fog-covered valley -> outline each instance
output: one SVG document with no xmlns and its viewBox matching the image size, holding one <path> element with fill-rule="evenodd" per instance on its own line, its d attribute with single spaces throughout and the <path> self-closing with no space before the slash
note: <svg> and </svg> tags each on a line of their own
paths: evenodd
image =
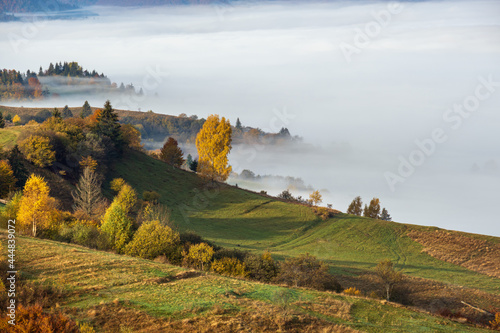
<svg viewBox="0 0 500 333">
<path fill-rule="evenodd" d="M 51 62 L 77 61 L 86 68 L 104 72 L 112 82 L 130 84 L 143 89 L 144 95 L 112 96 L 75 94 L 33 102 L 1 102 L 6 105 L 41 106 L 81 106 L 86 99 L 93 106 L 101 106 L 108 97 L 115 108 L 138 110 L 177 115 L 183 113 L 205 118 L 213 113 L 228 117 L 233 125 L 238 117 L 245 126 L 257 127 L 274 133 L 284 127 L 303 138 L 302 144 L 278 146 L 235 145 L 229 160 L 237 174 L 246 169 L 260 175 L 277 175 L 301 178 L 305 185 L 322 190 L 325 202 L 344 212 L 354 196 L 361 195 L 365 202 L 376 196 L 397 221 L 500 236 L 500 228 L 494 208 L 500 200 L 499 110 L 500 106 L 500 4 L 494 1 L 384 2 L 338 2 L 253 2 L 231 5 L 136 8 L 91 7 L 86 10 L 99 14 L 85 19 L 0 23 L 0 63 L 3 68 L 35 71 Z M 283 190 L 281 183 L 252 183 L 230 178 L 231 183 L 276 195 Z M 307 196 L 307 191 L 291 191 L 295 195 Z"/>
</svg>

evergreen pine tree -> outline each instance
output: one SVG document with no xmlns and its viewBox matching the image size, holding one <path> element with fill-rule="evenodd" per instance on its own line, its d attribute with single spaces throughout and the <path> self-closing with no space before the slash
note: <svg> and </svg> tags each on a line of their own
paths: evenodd
<svg viewBox="0 0 500 333">
<path fill-rule="evenodd" d="M 62 118 L 61 113 L 57 108 L 54 108 L 53 113 L 52 111 L 52 116 L 56 118 Z"/>
<path fill-rule="evenodd" d="M 104 109 L 100 113 L 97 118 L 97 123 L 95 129 L 98 134 L 106 136 L 110 138 L 113 142 L 118 151 L 121 151 L 122 145 L 123 144 L 121 134 L 120 125 L 118 121 L 118 116 L 113 109 L 109 100 L 105 101 Z"/>
<path fill-rule="evenodd" d="M 242 129 L 242 125 L 240 120 L 238 117 L 236 123 L 235 127 L 241 130 Z"/>
<path fill-rule="evenodd" d="M 24 157 L 16 144 L 10 151 L 7 158 L 16 179 L 16 187 L 20 188 L 24 187 L 24 185 L 28 178 L 28 172 L 23 163 Z"/>
<path fill-rule="evenodd" d="M 62 111 L 62 118 L 64 118 L 64 119 L 73 117 L 73 113 L 72 112 L 69 108 L 66 104 Z"/>
<path fill-rule="evenodd" d="M 82 110 L 80 114 L 81 119 L 82 118 L 85 118 L 91 115 L 92 114 L 92 110 L 90 105 L 89 105 L 88 101 L 85 101 L 84 106 L 83 104 Z"/>
<path fill-rule="evenodd" d="M 4 121 L 3 116 L 1 112 L 0 113 L 0 128 L 4 128 L 5 126 L 5 119 Z"/>
<path fill-rule="evenodd" d="M 381 213 L 380 218 L 382 220 L 388 221 L 392 221 L 392 219 L 390 215 L 386 209 L 387 208 L 383 208 Z"/>
</svg>

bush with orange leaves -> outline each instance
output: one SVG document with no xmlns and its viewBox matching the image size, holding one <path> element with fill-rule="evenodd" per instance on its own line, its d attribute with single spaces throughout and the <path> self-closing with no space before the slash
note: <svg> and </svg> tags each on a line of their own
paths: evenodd
<svg viewBox="0 0 500 333">
<path fill-rule="evenodd" d="M 496 330 L 500 330 L 500 312 L 497 312 L 495 315 L 495 319 L 491 321 L 490 322 L 491 328 Z"/>
<path fill-rule="evenodd" d="M 60 313 L 48 314 L 43 312 L 41 305 L 34 305 L 26 307 L 19 305 L 16 312 L 16 316 L 15 325 L 10 324 L 5 320 L 0 321 L 0 331 L 5 332 L 17 333 L 26 332 L 49 333 L 49 332 L 68 333 L 77 333 L 80 331 L 76 323 L 70 318 Z"/>
</svg>

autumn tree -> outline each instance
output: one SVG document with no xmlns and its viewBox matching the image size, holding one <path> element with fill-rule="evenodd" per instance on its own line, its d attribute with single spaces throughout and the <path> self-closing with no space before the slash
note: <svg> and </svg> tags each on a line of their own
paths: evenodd
<svg viewBox="0 0 500 333">
<path fill-rule="evenodd" d="M 13 124 L 16 126 L 20 124 L 21 120 L 21 118 L 17 115 L 15 115 L 12 119 Z"/>
<path fill-rule="evenodd" d="M 101 181 L 99 176 L 90 168 L 86 167 L 83 172 L 77 185 L 75 189 L 72 193 L 74 204 L 73 208 L 76 211 L 80 210 L 90 217 L 94 216 L 95 210 L 99 208 L 102 204 L 103 198 L 101 191 Z"/>
<path fill-rule="evenodd" d="M 107 210 L 102 220 L 101 230 L 106 234 L 110 243 L 118 253 L 123 253 L 127 244 L 130 240 L 133 234 L 132 225 L 132 221 L 129 215 L 131 212 L 137 201 L 137 195 L 134 189 L 126 183 L 123 183 L 118 193 L 110 206 Z"/>
<path fill-rule="evenodd" d="M 355 197 L 349 206 L 347 210 L 347 214 L 349 214 L 361 216 L 363 211 L 362 204 L 362 200 L 360 196 L 356 196 L 358 197 Z"/>
<path fill-rule="evenodd" d="M 0 160 L 0 198 L 5 198 L 14 188 L 17 180 L 14 176 L 14 173 L 9 163 L 5 160 Z"/>
<path fill-rule="evenodd" d="M 394 286 L 403 279 L 401 272 L 394 271 L 393 263 L 388 259 L 378 263 L 375 269 L 376 275 L 383 281 L 386 296 L 386 300 L 389 301 L 393 290 Z"/>
<path fill-rule="evenodd" d="M 228 164 L 228 155 L 231 149 L 232 133 L 230 122 L 223 117 L 219 120 L 219 115 L 210 115 L 199 132 L 196 138 L 196 145 L 199 158 L 198 173 L 204 177 L 213 181 L 225 181 L 233 169 Z"/>
<path fill-rule="evenodd" d="M 55 160 L 55 153 L 48 137 L 45 137 L 37 135 L 32 135 L 20 143 L 20 147 L 26 159 L 37 166 L 42 168 L 51 165 Z"/>
<path fill-rule="evenodd" d="M 17 218 L 20 226 L 26 231 L 31 228 L 32 234 L 35 238 L 37 235 L 39 230 L 50 227 L 50 223 L 56 219 L 58 212 L 56 208 L 57 203 L 55 199 L 49 196 L 50 189 L 43 177 L 32 174 L 25 184 Z"/>
<path fill-rule="evenodd" d="M 199 244 L 191 245 L 189 249 L 188 255 L 188 258 L 200 264 L 202 271 L 204 268 L 204 264 L 209 263 L 212 258 L 214 254 L 214 251 L 212 247 L 205 243 L 201 243 Z"/>
<path fill-rule="evenodd" d="M 80 112 L 80 116 L 81 118 L 85 118 L 91 115 L 92 114 L 92 110 L 90 104 L 89 105 L 88 101 L 85 101 L 84 105 L 83 103 L 82 111 Z"/>
<path fill-rule="evenodd" d="M 170 137 L 165 143 L 160 151 L 160 159 L 171 165 L 176 167 L 180 167 L 184 162 L 183 154 L 182 150 L 178 146 L 178 142 L 174 138 Z"/>
<path fill-rule="evenodd" d="M 140 150 L 144 147 L 141 143 L 141 132 L 132 125 L 128 124 L 122 124 L 121 127 L 121 131 L 123 142 L 129 147 L 133 149 Z"/>
<path fill-rule="evenodd" d="M 165 255 L 168 258 L 172 258 L 177 250 L 180 242 L 179 234 L 171 229 L 170 227 L 160 224 L 160 222 L 156 220 L 157 221 L 149 221 L 142 224 L 134 235 L 130 243 L 127 244 L 125 251 L 128 255 L 137 256 L 147 259 L 153 259 L 161 255 Z"/>
<path fill-rule="evenodd" d="M 363 216 L 372 218 L 377 219 L 379 218 L 380 210 L 380 200 L 377 198 L 373 198 L 370 202 L 369 206 L 365 205 L 364 211 L 363 212 Z"/>
<path fill-rule="evenodd" d="M 317 190 L 310 194 L 309 199 L 309 200 L 312 204 L 312 205 L 316 206 L 322 202 L 322 196 L 318 190 Z"/>
<path fill-rule="evenodd" d="M 278 282 L 282 282 L 295 287 L 301 287 L 299 286 L 314 288 L 320 290 L 333 290 L 340 291 L 341 287 L 331 274 L 328 271 L 328 266 L 323 262 L 319 260 L 315 257 L 308 254 L 305 254 L 295 258 L 289 258 L 282 262 L 280 267 L 280 271 L 276 279 Z"/>
<path fill-rule="evenodd" d="M 1 112 L 0 113 L 0 128 L 4 128 L 5 126 L 5 121 Z"/>
<path fill-rule="evenodd" d="M 392 221 L 392 219 L 389 213 L 386 208 L 383 208 L 380 216 L 380 219 L 386 221 Z"/>
<path fill-rule="evenodd" d="M 65 105 L 63 109 L 61 115 L 63 119 L 64 117 L 64 119 L 73 117 L 73 113 L 72 112 L 69 108 L 68 105 Z"/>
<path fill-rule="evenodd" d="M 86 156 L 88 157 L 82 158 L 82 159 L 79 163 L 82 168 L 84 169 L 88 168 L 89 170 L 93 172 L 95 171 L 98 164 L 96 160 L 90 156 Z"/>
</svg>

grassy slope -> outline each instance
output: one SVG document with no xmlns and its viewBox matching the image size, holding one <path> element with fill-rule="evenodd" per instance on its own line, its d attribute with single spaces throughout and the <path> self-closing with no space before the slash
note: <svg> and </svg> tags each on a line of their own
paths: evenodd
<svg viewBox="0 0 500 333">
<path fill-rule="evenodd" d="M 227 316 L 238 316 L 241 312 L 249 311 L 255 314 L 276 306 L 276 292 L 285 288 L 207 274 L 191 278 L 159 283 L 154 281 L 182 271 L 180 268 L 145 260 L 98 251 L 63 243 L 18 236 L 17 249 L 18 266 L 24 277 L 35 282 L 52 283 L 62 286 L 68 294 L 61 302 L 61 307 L 80 321 L 89 321 L 95 325 L 95 315 L 87 309 L 96 309 L 102 313 L 107 306 L 115 310 L 106 321 L 112 321 L 114 315 L 119 316 L 122 311 L 137 310 L 134 315 L 150 315 L 158 319 L 167 318 L 173 321 L 188 318 L 205 317 L 211 314 L 215 305 L 230 310 Z M 485 330 L 465 326 L 451 321 L 372 300 L 344 296 L 301 289 L 290 289 L 292 297 L 290 308 L 295 311 L 313 316 L 334 324 L 339 324 L 367 332 L 412 332 L 421 331 L 444 332 L 481 332 Z M 331 311 L 325 315 L 314 311 L 301 309 L 300 302 L 313 302 L 318 305 L 327 300 L 347 305 L 348 315 L 341 316 Z M 0 231 L 1 244 L 5 244 L 6 231 Z M 220 320 L 219 316 L 208 316 L 209 320 Z M 140 322 L 139 327 L 148 330 L 144 323 Z M 122 307 L 119 312 L 114 306 L 118 304 Z"/>
<path fill-rule="evenodd" d="M 432 279 L 449 284 L 467 286 L 500 295 L 500 280 L 468 270 L 460 266 L 438 260 L 422 252 L 422 246 L 405 235 L 409 228 L 426 228 L 416 226 L 382 221 L 342 214 L 326 221 L 319 220 L 308 207 L 280 202 L 267 197 L 224 185 L 218 190 L 207 190 L 194 174 L 172 168 L 159 161 L 134 152 L 125 156 L 121 162 L 116 164 L 111 176 L 124 178 L 141 193 L 145 190 L 155 190 L 161 194 L 161 202 L 172 208 L 172 216 L 180 230 L 192 230 L 221 245 L 257 251 L 271 250 L 275 254 L 286 257 L 308 252 L 328 261 L 336 272 L 344 274 L 358 273 L 374 267 L 378 261 L 388 258 L 394 260 L 403 272 L 413 276 Z M 491 241 L 495 237 L 473 235 Z"/>
<path fill-rule="evenodd" d="M 0 147 L 3 147 L 2 146 L 6 149 L 11 149 L 16 143 L 19 136 L 21 132 L 21 128 L 17 127 L 7 127 L 9 128 L 4 128 L 0 129 Z"/>
</svg>

